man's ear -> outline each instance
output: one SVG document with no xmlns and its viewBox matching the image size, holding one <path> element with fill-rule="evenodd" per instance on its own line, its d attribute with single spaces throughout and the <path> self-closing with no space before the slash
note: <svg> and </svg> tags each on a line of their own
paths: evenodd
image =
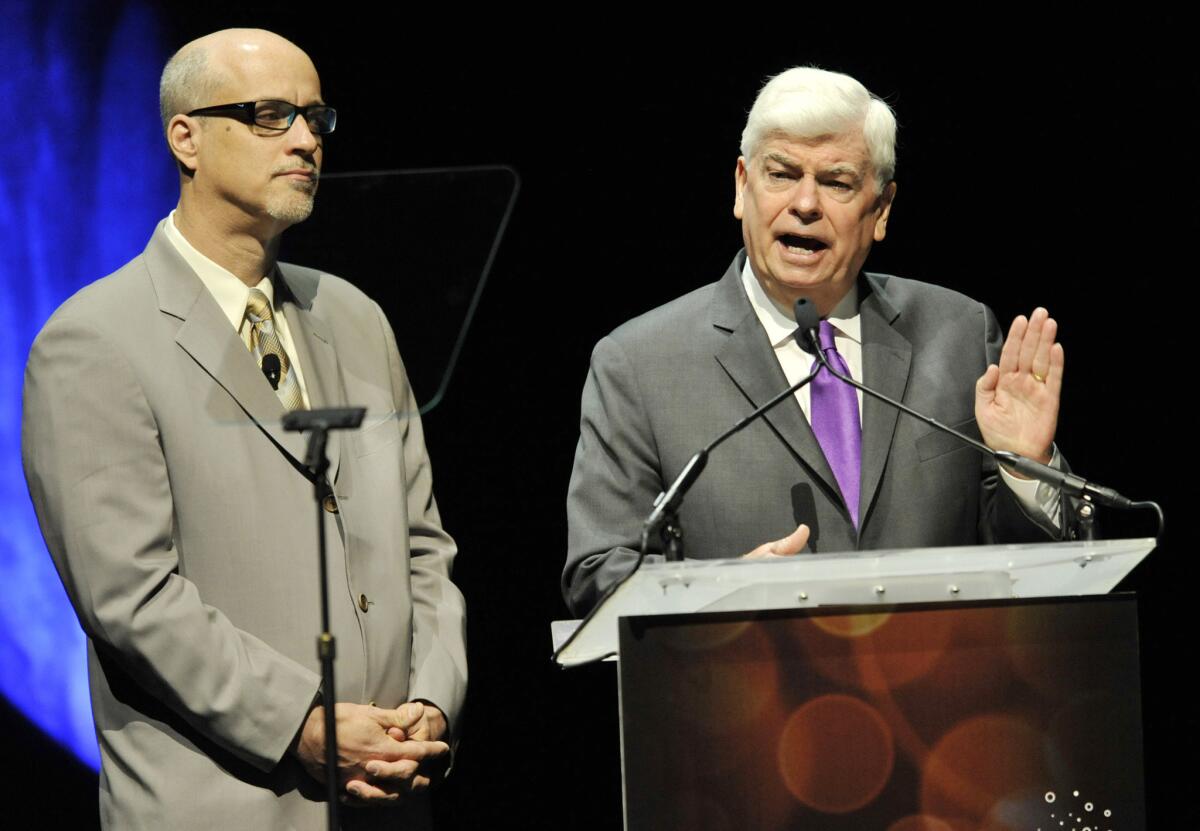
<svg viewBox="0 0 1200 831">
<path fill-rule="evenodd" d="M 741 220 L 743 216 L 744 206 L 744 190 L 746 186 L 747 178 L 746 161 L 744 157 L 739 156 L 735 170 L 735 202 L 733 211 L 735 218 Z"/>
<path fill-rule="evenodd" d="M 189 176 L 194 175 L 198 167 L 198 156 L 200 140 L 199 132 L 199 125 L 198 120 L 178 113 L 169 122 L 167 127 L 166 136 L 170 151 L 176 160 L 182 173 Z"/>
<path fill-rule="evenodd" d="M 878 212 L 873 235 L 874 241 L 879 242 L 885 238 L 887 222 L 890 215 L 890 211 L 896 192 L 896 183 L 893 181 L 888 183 L 880 197 L 877 207 Z"/>
</svg>

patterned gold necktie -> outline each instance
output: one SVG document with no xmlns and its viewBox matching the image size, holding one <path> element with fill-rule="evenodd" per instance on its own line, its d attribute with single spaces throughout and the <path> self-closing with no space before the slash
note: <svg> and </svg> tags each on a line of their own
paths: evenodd
<svg viewBox="0 0 1200 831">
<path fill-rule="evenodd" d="M 274 355 L 279 361 L 279 378 L 275 391 L 283 405 L 288 411 L 304 408 L 302 392 L 291 363 L 274 328 L 273 314 L 267 296 L 260 289 L 251 289 L 247 303 L 246 315 L 250 325 L 244 328 L 244 340 L 261 368 L 266 355 Z"/>
</svg>

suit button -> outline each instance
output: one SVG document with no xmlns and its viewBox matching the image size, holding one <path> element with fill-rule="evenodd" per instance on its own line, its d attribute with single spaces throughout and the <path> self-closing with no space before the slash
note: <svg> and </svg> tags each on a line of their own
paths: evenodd
<svg viewBox="0 0 1200 831">
<path fill-rule="evenodd" d="M 337 501 L 335 497 L 332 493 L 327 493 L 322 500 L 322 505 L 325 511 L 334 514 L 339 513 L 339 509 Z"/>
<path fill-rule="evenodd" d="M 369 611 L 369 606 L 370 604 L 366 595 L 361 593 L 358 600 L 358 605 L 361 611 L 365 613 Z"/>
</svg>

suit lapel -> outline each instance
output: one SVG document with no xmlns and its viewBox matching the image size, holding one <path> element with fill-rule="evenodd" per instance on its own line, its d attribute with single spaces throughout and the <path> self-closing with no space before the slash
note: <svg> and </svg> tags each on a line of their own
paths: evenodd
<svg viewBox="0 0 1200 831">
<path fill-rule="evenodd" d="M 145 252 L 145 261 L 162 312 L 181 320 L 175 341 L 226 391 L 253 422 L 287 454 L 294 465 L 302 464 L 306 440 L 298 434 L 284 431 L 280 423 L 285 411 L 278 398 L 266 383 L 258 366 L 212 296 L 171 244 L 160 227 L 155 233 Z"/>
<path fill-rule="evenodd" d="M 717 287 L 712 304 L 712 325 L 729 335 L 716 351 L 715 358 L 738 388 L 754 407 L 760 406 L 788 386 L 788 382 L 741 283 L 741 271 L 746 257 L 742 252 L 734 261 Z M 763 416 L 835 502 L 841 503 L 840 491 L 827 460 L 793 395 L 789 400 L 781 402 Z"/>
<path fill-rule="evenodd" d="M 283 308 L 291 330 L 312 408 L 346 406 L 344 387 L 341 381 L 332 335 L 326 322 L 311 310 L 315 292 L 293 268 L 285 265 L 276 272 L 282 276 L 274 283 L 284 291 L 282 298 Z M 330 464 L 328 478 L 330 482 L 336 481 L 341 459 L 345 431 L 330 431 L 327 446 L 327 454 Z"/>
<path fill-rule="evenodd" d="M 867 277 L 859 285 L 868 288 L 869 293 L 859 302 L 862 327 L 863 383 L 895 400 L 902 400 L 907 386 L 912 356 L 912 346 L 909 340 L 892 326 L 899 314 L 873 279 Z M 860 507 L 860 528 L 866 524 L 880 484 L 890 450 L 899 413 L 895 408 L 864 394 Z"/>
</svg>

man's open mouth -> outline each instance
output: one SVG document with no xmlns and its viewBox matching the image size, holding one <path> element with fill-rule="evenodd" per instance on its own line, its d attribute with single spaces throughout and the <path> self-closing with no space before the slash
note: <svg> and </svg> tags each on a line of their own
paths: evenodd
<svg viewBox="0 0 1200 831">
<path fill-rule="evenodd" d="M 789 234 L 785 234 L 778 238 L 782 244 L 788 249 L 797 253 L 811 253 L 825 249 L 829 247 L 825 242 L 815 238 L 799 235 Z"/>
</svg>

